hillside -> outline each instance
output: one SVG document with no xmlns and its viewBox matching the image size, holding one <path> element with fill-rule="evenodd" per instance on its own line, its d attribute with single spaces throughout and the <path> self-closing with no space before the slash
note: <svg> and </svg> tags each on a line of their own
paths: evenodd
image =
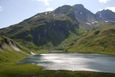
<svg viewBox="0 0 115 77">
<path fill-rule="evenodd" d="M 103 53 L 115 55 L 115 51 L 114 53 L 115 47 L 115 25 L 113 24 L 104 24 L 104 26 L 101 26 L 97 29 L 92 30 L 87 32 L 88 33 L 85 33 L 81 36 L 80 37 L 78 40 L 74 41 L 74 44 L 68 48 L 68 51 L 73 52 L 84 52 L 88 53 L 86 52 L 95 53 Z"/>
<path fill-rule="evenodd" d="M 27 53 L 27 52 L 26 48 L 22 47 L 18 44 L 12 40 L 6 37 L 2 36 L 0 38 L 0 64 L 1 62 L 4 63 L 15 62 L 20 59 L 24 57 Z"/>
<path fill-rule="evenodd" d="M 24 44 L 24 42 L 30 44 L 34 45 L 34 46 L 36 45 L 40 47 L 41 45 L 43 48 L 44 44 L 46 47 L 46 45 L 50 47 L 51 47 L 55 46 L 54 47 L 58 45 L 67 38 L 68 38 L 68 36 L 72 33 L 76 34 L 77 33 L 77 29 L 79 29 L 79 26 L 77 20 L 74 20 L 69 17 L 65 15 L 57 15 L 53 13 L 47 12 L 46 13 L 42 13 L 34 16 L 29 19 L 26 20 L 18 24 L 11 26 L 7 28 L 3 29 L 0 30 L 0 34 L 4 35 L 13 39 L 16 39 L 17 41 L 21 40 Z"/>
</svg>

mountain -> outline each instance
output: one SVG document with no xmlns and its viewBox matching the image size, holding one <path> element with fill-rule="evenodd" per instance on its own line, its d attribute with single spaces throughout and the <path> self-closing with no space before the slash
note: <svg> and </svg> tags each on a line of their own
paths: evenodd
<svg viewBox="0 0 115 77">
<path fill-rule="evenodd" d="M 32 43 L 38 46 L 50 45 L 51 46 L 56 46 L 58 45 L 63 41 L 72 33 L 76 34 L 77 33 L 77 29 L 79 29 L 79 25 L 77 21 L 78 20 L 74 20 L 68 16 L 64 15 L 58 15 L 51 12 L 44 12 L 46 13 L 41 13 L 34 16 L 20 23 L 9 27 L 4 29 L 0 30 L 0 34 L 7 36 L 11 38 L 13 38 L 19 40 L 17 39 L 21 40 L 20 39 L 29 44 L 33 44 Z"/>
<path fill-rule="evenodd" d="M 73 6 L 67 5 L 62 6 L 58 8 L 53 11 L 47 12 L 39 13 L 36 15 L 17 24 L 13 25 L 10 26 L 6 28 L 0 29 L 0 35 L 3 35 L 8 37 L 14 40 L 20 44 L 25 47 L 27 47 L 30 49 L 36 49 L 36 50 L 45 48 L 46 49 L 53 49 L 57 48 L 58 50 L 58 47 L 63 49 L 64 48 L 68 46 L 75 40 L 79 39 L 77 38 L 83 38 L 81 37 L 83 32 L 91 31 L 92 29 L 94 30 L 100 28 L 100 26 L 106 25 L 105 24 L 105 18 L 108 20 L 110 20 L 110 18 L 113 22 L 114 18 L 114 12 L 108 10 L 108 11 L 106 10 L 104 14 L 103 12 L 103 16 L 104 18 L 100 17 L 101 11 L 94 14 L 87 9 L 81 4 L 77 4 Z M 91 40 L 87 41 L 90 42 L 90 41 Z M 106 24 L 108 23 L 107 21 Z M 95 38 L 97 38 L 96 36 Z M 113 16 L 110 16 L 111 15 Z"/>
<path fill-rule="evenodd" d="M 96 14 L 97 17 L 99 17 L 99 19 L 104 20 L 106 22 L 114 22 L 115 24 L 115 12 L 113 12 L 110 10 L 101 10 L 103 11 L 98 11 Z"/>
<path fill-rule="evenodd" d="M 80 28 L 81 27 L 87 29 L 91 29 L 99 26 L 100 23 L 115 23 L 115 12 L 113 12 L 110 10 L 105 10 L 99 11 L 95 14 L 90 11 L 87 9 L 81 4 L 77 4 L 73 6 L 67 5 L 62 6 L 54 10 L 54 13 L 59 14 L 64 14 L 65 16 L 65 14 L 73 19 L 78 20 Z"/>
<path fill-rule="evenodd" d="M 95 14 L 94 14 L 87 9 L 81 4 L 77 4 L 73 6 L 65 5 L 54 10 L 54 13 L 59 14 L 65 14 L 70 17 L 76 20 L 78 20 L 78 22 L 79 22 L 81 27 L 88 29 L 93 28 L 97 25 L 94 25 L 98 23 L 98 21 Z"/>
<path fill-rule="evenodd" d="M 96 20 L 96 18 L 95 14 L 94 14 L 87 9 L 81 4 L 77 4 L 73 6 L 65 5 L 54 10 L 54 13 L 59 14 L 65 14 L 72 18 L 73 15 L 74 19 L 78 20 L 78 22 L 91 22 Z"/>
</svg>

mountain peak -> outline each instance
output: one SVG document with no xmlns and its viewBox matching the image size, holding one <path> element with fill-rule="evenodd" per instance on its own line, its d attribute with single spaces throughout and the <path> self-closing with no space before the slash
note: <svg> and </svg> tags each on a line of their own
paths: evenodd
<svg viewBox="0 0 115 77">
<path fill-rule="evenodd" d="M 98 13 L 100 12 L 105 13 L 103 12 L 107 13 L 112 12 L 114 11 L 108 9 L 103 9 L 103 10 L 96 12 Z"/>
<path fill-rule="evenodd" d="M 61 8 L 66 9 L 66 8 L 70 8 L 72 6 L 68 5 L 65 5 L 61 6 Z"/>
<path fill-rule="evenodd" d="M 108 9 L 105 10 L 104 8 L 102 11 L 98 11 L 96 14 L 98 17 L 105 21 L 110 22 L 115 22 L 115 12 L 112 11 Z"/>
<path fill-rule="evenodd" d="M 72 7 L 79 8 L 83 8 L 85 7 L 81 4 L 77 4 Z"/>
<path fill-rule="evenodd" d="M 66 5 L 59 7 L 53 11 L 56 12 L 54 13 L 61 14 L 59 13 L 64 14 L 66 13 L 73 7 L 69 5 Z"/>
</svg>

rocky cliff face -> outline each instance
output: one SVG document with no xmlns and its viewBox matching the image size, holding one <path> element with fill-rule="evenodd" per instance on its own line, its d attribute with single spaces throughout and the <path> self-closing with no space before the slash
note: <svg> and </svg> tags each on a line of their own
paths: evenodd
<svg viewBox="0 0 115 77">
<path fill-rule="evenodd" d="M 78 22 L 89 22 L 96 21 L 96 17 L 95 14 L 94 14 L 87 9 L 81 4 L 77 4 L 73 6 L 65 5 L 56 9 L 55 11 L 54 9 L 54 13 L 59 14 L 65 14 L 71 17 L 73 16 L 77 21 L 78 19 Z"/>
<path fill-rule="evenodd" d="M 56 9 L 55 11 L 54 9 L 54 13 L 59 14 L 65 14 L 75 20 L 79 20 L 78 21 L 80 24 L 80 26 L 86 29 L 90 29 L 95 27 L 98 22 L 96 15 L 91 12 L 87 9 L 81 4 L 77 4 L 73 6 L 65 5 Z"/>
<path fill-rule="evenodd" d="M 95 14 L 94 14 L 87 9 L 82 5 L 80 4 L 75 5 L 73 6 L 75 11 L 74 10 L 76 19 L 80 20 L 78 21 L 81 22 L 91 22 L 96 21 L 96 19 Z"/>
<path fill-rule="evenodd" d="M 73 6 L 65 5 L 56 9 L 55 11 L 54 9 L 54 13 L 59 14 L 65 14 L 72 18 L 73 19 L 78 20 L 79 24 L 80 22 L 80 27 L 82 27 L 86 29 L 91 29 L 99 26 L 100 22 L 103 23 L 115 23 L 115 13 L 110 10 L 104 10 L 100 11 L 95 14 L 90 11 L 81 4 L 77 4 Z"/>
</svg>

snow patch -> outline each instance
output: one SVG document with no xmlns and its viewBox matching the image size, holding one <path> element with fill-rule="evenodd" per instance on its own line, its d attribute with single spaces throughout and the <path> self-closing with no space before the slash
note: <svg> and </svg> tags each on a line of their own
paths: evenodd
<svg viewBox="0 0 115 77">
<path fill-rule="evenodd" d="M 108 22 L 110 21 L 106 21 L 104 22 Z"/>
<path fill-rule="evenodd" d="M 93 25 L 91 23 L 88 22 L 85 24 L 89 25 Z"/>
<path fill-rule="evenodd" d="M 87 25 L 92 25 L 98 23 L 98 21 L 91 20 L 93 21 L 91 22 L 86 22 Z"/>
<path fill-rule="evenodd" d="M 90 23 L 94 24 L 99 22 L 98 21 L 93 21 Z"/>
</svg>

